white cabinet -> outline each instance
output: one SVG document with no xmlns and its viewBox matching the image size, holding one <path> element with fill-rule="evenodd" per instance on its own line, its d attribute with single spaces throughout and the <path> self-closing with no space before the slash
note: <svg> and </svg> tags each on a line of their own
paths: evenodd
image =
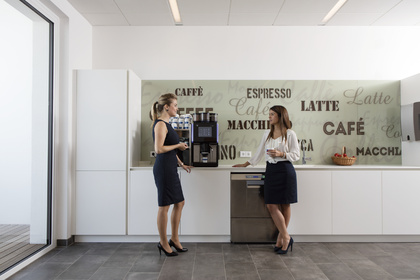
<svg viewBox="0 0 420 280">
<path fill-rule="evenodd" d="M 332 214 L 331 207 L 332 203 L 331 190 L 331 171 L 303 171 L 297 171 L 298 203 L 291 205 L 291 219 L 288 230 L 290 234 L 332 234 L 332 226 L 331 222 Z"/>
<path fill-rule="evenodd" d="M 181 220 L 181 235 L 230 235 L 230 170 L 220 170 L 209 168 L 204 169 L 194 168 L 191 173 L 181 172 L 181 179 L 185 200 L 185 204 Z"/>
<path fill-rule="evenodd" d="M 74 75 L 74 85 L 76 100 L 76 186 L 75 216 L 76 234 L 101 234 L 106 235 L 117 234 L 126 234 L 126 214 L 127 180 L 128 168 L 140 159 L 140 119 L 141 97 L 141 80 L 128 70 L 75 70 Z M 124 197 L 124 201 L 119 200 Z"/>
<path fill-rule="evenodd" d="M 76 182 L 77 188 L 75 194 L 75 235 L 86 235 L 90 234 L 101 235 L 124 235 L 126 230 L 126 222 L 125 218 L 126 200 L 125 190 L 126 180 L 126 176 L 124 171 L 78 171 L 76 174 Z"/>
<path fill-rule="evenodd" d="M 420 213 L 420 205 L 419 201 L 420 193 L 420 171 L 383 171 L 383 234 L 407 234 L 409 235 L 420 234 L 420 224 L 418 220 Z"/>
<path fill-rule="evenodd" d="M 150 170 L 138 170 L 130 172 L 130 184 L 128 196 L 128 235 L 158 235 L 157 222 L 158 203 L 157 198 L 157 190 L 154 179 L 153 171 L 149 169 Z M 171 207 L 168 214 L 168 222 L 167 233 L 171 234 L 171 228 L 170 219 L 172 207 Z"/>
<path fill-rule="evenodd" d="M 382 212 L 381 171 L 355 171 L 332 171 L 332 197 L 333 205 L 332 209 L 333 217 L 333 234 L 382 234 Z"/>
<path fill-rule="evenodd" d="M 77 133 L 76 170 L 125 170 L 126 165 L 127 129 L 127 75 L 126 71 L 112 70 L 78 70 L 76 73 L 76 101 L 77 105 L 76 120 Z"/>
</svg>

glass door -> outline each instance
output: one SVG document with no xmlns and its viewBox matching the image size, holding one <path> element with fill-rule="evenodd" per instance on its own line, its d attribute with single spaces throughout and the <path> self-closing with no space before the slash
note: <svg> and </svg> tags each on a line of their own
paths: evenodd
<svg viewBox="0 0 420 280">
<path fill-rule="evenodd" d="M 51 210 L 52 138 L 52 40 L 53 24 L 25 1 L 11 0 L 0 0 L 0 37 L 3 41 L 0 45 L 0 174 L 0 275 L 24 259 L 51 244 Z"/>
</svg>

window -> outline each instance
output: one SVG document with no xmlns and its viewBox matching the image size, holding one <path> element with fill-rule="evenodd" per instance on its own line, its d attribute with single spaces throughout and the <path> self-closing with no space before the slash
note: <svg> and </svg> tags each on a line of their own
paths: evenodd
<svg viewBox="0 0 420 280">
<path fill-rule="evenodd" d="M 9 269 L 22 260 L 51 244 L 52 138 L 52 101 L 53 23 L 35 9 L 25 1 L 11 0 L 0 0 L 0 36 L 3 40 L 0 49 L 0 173 L 0 274 Z"/>
</svg>

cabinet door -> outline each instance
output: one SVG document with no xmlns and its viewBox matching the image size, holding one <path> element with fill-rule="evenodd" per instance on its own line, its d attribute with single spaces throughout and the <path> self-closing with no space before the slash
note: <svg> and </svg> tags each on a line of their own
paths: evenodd
<svg viewBox="0 0 420 280">
<path fill-rule="evenodd" d="M 76 171 L 75 214 L 75 234 L 80 235 L 126 235 L 126 176 L 125 171 Z"/>
<path fill-rule="evenodd" d="M 127 136 L 127 70 L 78 70 L 76 73 L 76 101 L 77 105 L 76 126 L 77 133 L 76 170 L 126 170 Z"/>
<path fill-rule="evenodd" d="M 332 171 L 333 227 L 333 234 L 382 234 L 382 202 L 381 179 L 381 171 L 357 171 L 351 170 L 349 171 Z"/>
<path fill-rule="evenodd" d="M 420 213 L 420 205 L 419 201 L 420 193 L 420 188 L 419 184 L 420 178 L 420 171 L 410 170 L 404 171 L 383 171 L 383 234 L 420 234 L 420 224 L 418 221 L 418 217 Z"/>
<path fill-rule="evenodd" d="M 152 169 L 147 170 L 136 170 L 130 171 L 130 177 L 128 201 L 128 235 L 158 235 L 157 222 L 158 203 L 157 198 L 157 192 Z M 168 214 L 168 222 L 167 233 L 170 234 L 171 230 L 170 218 L 172 207 L 171 207 Z"/>
<path fill-rule="evenodd" d="M 181 172 L 181 179 L 185 200 L 185 204 L 181 220 L 181 235 L 230 235 L 230 171 L 211 169 L 201 170 L 195 167 L 191 173 Z"/>
<path fill-rule="evenodd" d="M 331 171 L 302 171 L 297 171 L 298 203 L 291 205 L 291 220 L 289 226 L 289 234 L 332 234 L 331 211 Z"/>
</svg>

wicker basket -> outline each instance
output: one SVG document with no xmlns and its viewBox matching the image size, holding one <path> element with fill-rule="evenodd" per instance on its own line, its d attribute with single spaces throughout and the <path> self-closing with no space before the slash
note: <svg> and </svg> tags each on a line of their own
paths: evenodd
<svg viewBox="0 0 420 280">
<path fill-rule="evenodd" d="M 353 165 L 356 160 L 356 158 L 354 157 L 341 157 L 331 156 L 332 161 L 336 164 L 338 165 L 349 166 Z M 346 152 L 346 148 L 344 146 L 342 149 L 342 154 L 343 156 Z"/>
</svg>

